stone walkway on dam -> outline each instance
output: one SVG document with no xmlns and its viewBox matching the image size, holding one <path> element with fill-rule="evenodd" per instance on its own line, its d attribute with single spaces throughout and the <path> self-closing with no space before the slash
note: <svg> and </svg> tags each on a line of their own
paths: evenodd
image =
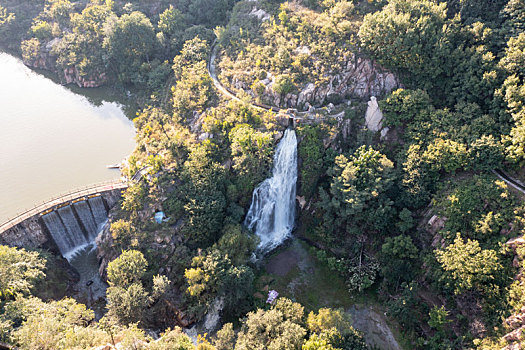
<svg viewBox="0 0 525 350">
<path fill-rule="evenodd" d="M 128 187 L 128 182 L 120 180 L 113 180 L 106 182 L 100 183 L 74 190 L 67 193 L 51 199 L 35 206 L 34 207 L 19 214 L 13 218 L 3 223 L 0 227 L 0 235 L 22 222 L 34 216 L 45 212 L 64 203 L 73 201 L 80 198 L 93 195 L 104 192 L 115 190 L 121 190 Z"/>
</svg>

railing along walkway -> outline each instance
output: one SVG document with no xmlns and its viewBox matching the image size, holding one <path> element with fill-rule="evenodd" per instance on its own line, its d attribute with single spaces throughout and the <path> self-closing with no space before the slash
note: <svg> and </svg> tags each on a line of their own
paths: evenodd
<svg viewBox="0 0 525 350">
<path fill-rule="evenodd" d="M 118 179 L 104 182 L 91 185 L 73 190 L 67 193 L 53 198 L 35 206 L 19 214 L 5 222 L 0 227 L 0 234 L 29 218 L 52 208 L 63 203 L 71 201 L 79 198 L 96 194 L 102 192 L 118 189 L 124 189 L 128 187 L 128 182 Z"/>
</svg>

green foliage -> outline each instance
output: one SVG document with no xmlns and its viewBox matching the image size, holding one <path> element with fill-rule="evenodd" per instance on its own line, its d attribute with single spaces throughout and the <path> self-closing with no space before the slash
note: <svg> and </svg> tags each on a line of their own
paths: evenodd
<svg viewBox="0 0 525 350">
<path fill-rule="evenodd" d="M 146 260 L 141 252 L 133 250 L 122 251 L 122 254 L 117 258 L 109 263 L 107 269 L 108 281 L 111 286 L 116 286 L 126 288 L 131 285 L 140 281 L 144 274 L 148 265 Z"/>
<path fill-rule="evenodd" d="M 270 173 L 273 157 L 273 135 L 269 132 L 263 132 L 257 131 L 247 124 L 239 124 L 232 129 L 229 134 L 229 138 L 231 143 L 231 152 L 233 163 L 233 169 L 237 177 L 235 183 L 239 192 L 241 206 L 246 206 L 250 201 L 252 192 L 256 185 L 263 181 Z"/>
<path fill-rule="evenodd" d="M 505 152 L 503 145 L 491 135 L 488 136 L 484 135 L 481 138 L 476 140 L 470 144 L 468 152 L 469 160 L 472 164 L 471 166 L 474 170 L 489 171 L 500 168 L 504 162 Z"/>
<path fill-rule="evenodd" d="M 132 214 L 132 215 L 136 215 L 137 211 L 141 210 L 145 204 L 146 194 L 146 190 L 145 186 L 142 182 L 134 183 L 126 189 L 123 196 L 122 209 Z"/>
<path fill-rule="evenodd" d="M 289 75 L 281 75 L 277 77 L 274 85 L 273 88 L 276 93 L 281 95 L 285 95 L 294 91 L 295 87 L 292 81 L 291 80 Z"/>
<path fill-rule="evenodd" d="M 39 57 L 40 53 L 40 48 L 41 44 L 39 40 L 35 38 L 31 38 L 33 39 L 26 40 L 21 43 L 21 47 L 22 55 L 23 59 L 27 62 L 33 62 Z"/>
<path fill-rule="evenodd" d="M 186 66 L 182 68 L 180 79 L 172 89 L 173 99 L 173 109 L 178 118 L 183 121 L 190 120 L 193 116 L 193 111 L 202 111 L 211 104 L 216 95 L 211 77 L 207 73 L 205 61 L 200 61 L 192 65 Z"/>
<path fill-rule="evenodd" d="M 150 304 L 159 299 L 168 289 L 170 282 L 165 276 L 158 275 L 153 277 L 153 286 L 151 295 L 143 286 L 142 281 L 148 267 L 148 263 L 141 252 L 132 250 L 122 251 L 120 256 L 108 264 L 107 272 L 109 287 L 106 291 L 108 315 L 122 324 L 127 325 L 139 322 L 145 318 L 146 310 Z"/>
<path fill-rule="evenodd" d="M 494 56 L 485 45 L 492 32 L 480 23 L 467 27 L 462 27 L 457 18 L 447 19 L 446 2 L 438 3 L 427 0 L 396 0 L 390 2 L 380 11 L 366 15 L 359 31 L 362 47 L 366 50 L 380 63 L 400 73 L 411 87 L 420 87 L 428 91 L 432 91 L 434 100 L 442 104 L 453 105 L 459 101 L 472 102 L 488 106 L 497 83 Z"/>
<path fill-rule="evenodd" d="M 192 268 L 188 268 L 184 273 L 188 287 L 186 291 L 196 302 L 198 307 L 197 313 L 205 313 L 215 298 L 222 298 L 224 301 L 224 306 L 223 313 L 239 316 L 249 305 L 249 296 L 251 295 L 254 276 L 250 268 L 244 265 L 236 266 L 232 264 L 228 256 L 223 254 L 217 250 L 213 249 L 208 254 L 195 256 L 192 261 Z"/>
<path fill-rule="evenodd" d="M 319 179 L 323 173 L 324 146 L 322 140 L 322 131 L 319 127 L 307 125 L 298 129 L 298 134 L 302 139 L 298 146 L 298 154 L 302 161 L 300 173 L 300 193 L 309 198 L 315 193 Z"/>
<path fill-rule="evenodd" d="M 432 108 L 430 97 L 425 91 L 421 90 L 398 89 L 394 91 L 384 100 L 380 101 L 380 106 L 385 118 L 386 125 L 391 126 L 399 126 L 409 124 L 415 124 L 424 121 L 425 112 Z"/>
<path fill-rule="evenodd" d="M 317 88 L 327 88 L 333 75 L 346 69 L 349 57 L 353 57 L 353 46 L 357 25 L 355 17 L 354 4 L 350 1 L 340 1 L 326 2 L 321 11 L 315 11 L 304 6 L 304 2 L 300 4 L 292 2 L 277 3 L 269 1 L 261 5 L 261 9 L 275 15 L 271 19 L 262 23 L 250 13 L 253 8 L 246 2 L 239 2 L 234 8 L 230 23 L 221 36 L 221 43 L 224 49 L 221 54 L 219 79 L 235 90 L 241 83 L 258 102 L 268 104 L 283 104 L 286 94 L 299 92 L 311 83 Z M 308 101 L 301 102 L 302 106 L 307 102 L 317 105 L 326 102 L 323 97 L 314 101 L 315 97 L 310 97 Z M 340 98 L 339 94 L 334 94 L 334 98 Z M 264 80 L 271 79 L 272 85 Z"/>
<path fill-rule="evenodd" d="M 148 18 L 143 13 L 135 11 L 129 14 L 124 14 L 120 17 L 113 16 L 108 19 L 104 28 L 104 38 L 103 47 L 107 50 L 109 62 L 115 70 L 120 81 L 124 83 L 132 82 L 142 63 L 148 60 L 151 55 L 156 44 L 156 38 L 153 26 Z"/>
<path fill-rule="evenodd" d="M 349 157 L 342 155 L 336 157 L 334 167 L 327 172 L 331 176 L 330 195 L 322 194 L 323 201 L 322 206 L 325 211 L 324 220 L 324 230 L 332 230 L 336 234 L 348 237 L 364 231 L 378 232 L 386 228 L 393 214 L 392 202 L 388 196 L 388 192 L 394 180 L 393 163 L 384 155 L 370 147 L 362 146 Z"/>
<path fill-rule="evenodd" d="M 194 350 L 193 341 L 185 334 L 184 334 L 180 328 L 176 328 L 172 330 L 170 328 L 164 332 L 159 340 L 149 344 L 148 349 L 155 350 Z"/>
<path fill-rule="evenodd" d="M 353 291 L 362 292 L 371 287 L 377 278 L 377 274 L 380 269 L 380 265 L 377 260 L 369 256 L 366 256 L 366 260 L 363 261 L 361 257 L 359 263 L 356 259 L 347 267 L 346 278 L 346 283 L 348 288 L 350 292 L 355 292 Z"/>
<path fill-rule="evenodd" d="M 216 245 L 217 249 L 223 253 L 228 255 L 234 265 L 238 265 L 245 264 L 255 250 L 258 243 L 257 237 L 244 229 L 240 224 L 226 224 L 222 231 L 222 235 Z"/>
<path fill-rule="evenodd" d="M 446 324 L 450 322 L 451 321 L 446 318 L 450 314 L 449 313 L 445 308 L 444 306 L 439 307 L 435 306 L 430 310 L 429 314 L 429 318 L 428 325 L 438 331 L 443 331 Z"/>
<path fill-rule="evenodd" d="M 8 26 L 9 24 L 15 20 L 15 14 L 10 12 L 4 7 L 0 5 L 0 33 L 2 33 L 3 28 Z"/>
<path fill-rule="evenodd" d="M 351 327 L 351 321 L 348 315 L 341 309 L 336 309 L 320 308 L 317 314 L 312 311 L 308 314 L 307 321 L 307 325 L 310 332 L 317 333 L 321 333 L 330 329 L 335 328 L 339 332 L 343 334 L 348 331 Z"/>
<path fill-rule="evenodd" d="M 140 242 L 144 239 L 144 235 L 140 233 L 136 228 L 131 221 L 128 221 L 121 219 L 111 222 L 110 227 L 110 232 L 112 236 L 115 246 L 122 249 L 127 248 L 138 248 Z"/>
<path fill-rule="evenodd" d="M 396 224 L 397 229 L 402 233 L 405 233 L 409 231 L 414 227 L 415 223 L 412 212 L 408 209 L 404 208 L 400 211 L 399 216 L 399 220 Z"/>
<path fill-rule="evenodd" d="M 414 244 L 410 236 L 404 235 L 403 234 L 395 237 L 387 237 L 381 248 L 381 253 L 380 257 L 382 274 L 384 278 L 384 282 L 387 287 L 391 287 L 395 290 L 401 283 L 411 281 L 415 276 L 416 264 L 419 252 L 417 248 Z"/>
<path fill-rule="evenodd" d="M 48 22 L 44 21 L 36 21 L 31 28 L 32 35 L 41 42 L 49 40 L 52 36 L 52 28 L 50 24 Z"/>
<path fill-rule="evenodd" d="M 478 240 L 482 243 L 498 240 L 498 236 L 504 225 L 511 221 L 514 216 L 514 203 L 505 183 L 486 176 L 479 176 L 467 181 L 459 182 L 447 197 L 438 200 L 437 205 L 441 210 L 442 214 L 447 218 L 444 229 L 450 233 L 461 232 L 464 237 Z"/>
<path fill-rule="evenodd" d="M 405 329 L 413 332 L 418 326 L 421 319 L 425 319 L 423 315 L 428 315 L 427 305 L 419 298 L 418 294 L 419 290 L 418 283 L 412 281 L 409 283 L 403 282 L 401 285 L 401 293 L 394 298 L 391 299 L 388 304 L 389 308 L 388 307 L 389 314 L 396 318 L 402 327 Z"/>
<path fill-rule="evenodd" d="M 482 249 L 477 241 L 468 239 L 465 242 L 462 238 L 460 233 L 458 233 L 454 242 L 442 250 L 435 251 L 437 261 L 440 263 L 443 270 L 442 278 L 446 285 L 454 290 L 455 295 L 470 290 L 475 289 L 482 292 L 494 292 L 498 290 L 497 285 L 493 284 L 498 273 L 503 269 L 500 260 L 496 251 L 489 249 Z"/>
<path fill-rule="evenodd" d="M 12 248 L 4 245 L 0 245 L 0 300 L 9 298 L 14 295 L 23 294 L 28 294 L 37 281 L 45 277 L 44 269 L 46 262 L 37 252 L 29 252 L 22 248 Z"/>
<path fill-rule="evenodd" d="M 411 72 L 415 76 L 436 76 L 445 67 L 440 67 L 437 63 L 439 59 L 435 53 L 439 53 L 440 40 L 444 35 L 443 31 L 446 19 L 446 4 L 436 4 L 427 0 L 395 0 L 390 2 L 381 11 L 365 16 L 363 24 L 360 28 L 359 34 L 363 47 L 367 50 L 382 64 L 388 67 L 394 67 L 405 73 Z"/>
<path fill-rule="evenodd" d="M 289 349 L 298 349 L 302 344 L 306 331 L 303 325 L 304 310 L 302 306 L 287 299 L 280 298 L 270 310 L 266 311 L 259 309 L 255 312 L 248 313 L 246 320 L 238 334 L 235 349 L 240 350 L 247 350 L 266 349 L 270 350 Z"/>
<path fill-rule="evenodd" d="M 160 14 L 157 26 L 159 30 L 157 37 L 166 50 L 166 55 L 170 56 L 174 56 L 174 53 L 180 49 L 182 45 L 181 38 L 186 25 L 186 19 L 180 10 L 179 10 L 171 5 Z"/>
<path fill-rule="evenodd" d="M 229 350 L 234 349 L 236 338 L 232 323 L 228 323 L 223 325 L 223 326 L 216 334 L 214 339 L 213 344 L 217 350 Z"/>
<path fill-rule="evenodd" d="M 47 304 L 35 298 L 27 301 L 21 300 L 25 307 L 31 306 L 30 310 L 25 310 L 26 313 L 23 324 L 13 332 L 13 337 L 17 344 L 23 349 L 62 350 L 90 348 L 99 344 L 106 340 L 105 333 L 94 328 L 90 327 L 86 327 L 94 318 L 94 314 L 92 310 L 87 310 L 84 304 L 79 304 L 72 299 L 68 298 L 58 301 L 54 301 Z"/>
<path fill-rule="evenodd" d="M 119 323 L 127 325 L 133 323 L 141 321 L 144 316 L 144 312 L 149 303 L 149 295 L 140 282 L 134 282 L 123 287 L 116 285 L 111 285 L 106 292 L 108 315 L 117 319 Z"/>
<path fill-rule="evenodd" d="M 173 194 L 184 208 L 184 214 L 187 218 L 187 223 L 183 229 L 188 238 L 195 244 L 210 245 L 216 241 L 220 232 L 224 218 L 224 212 L 226 208 L 226 200 L 224 195 L 225 189 L 225 170 L 223 166 L 213 160 L 213 154 L 216 150 L 215 145 L 210 142 L 206 141 L 194 146 L 189 155 L 187 160 L 184 164 L 181 176 L 184 184 Z"/>
</svg>

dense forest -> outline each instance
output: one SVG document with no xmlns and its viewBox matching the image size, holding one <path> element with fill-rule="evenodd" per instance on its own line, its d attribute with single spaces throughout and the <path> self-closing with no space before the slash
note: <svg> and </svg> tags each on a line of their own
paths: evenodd
<svg viewBox="0 0 525 350">
<path fill-rule="evenodd" d="M 355 329 L 348 308 L 355 304 L 372 305 L 387 318 L 401 347 L 408 349 L 521 349 L 525 313 L 525 196 L 496 175 L 495 169 L 525 183 L 525 0 L 154 0 L 125 2 L 118 0 L 0 0 L 0 46 L 22 57 L 27 66 L 51 71 L 59 82 L 86 87 L 109 86 L 141 106 L 134 120 L 137 145 L 122 171 L 129 177 L 141 170 L 145 175 L 125 190 L 121 202 L 110 212 L 110 223 L 97 240 L 102 274 L 108 285 L 105 299 L 96 301 L 104 316 L 97 314 L 71 291 L 72 274 L 64 260 L 48 251 L 0 246 L 0 340 L 5 348 L 34 349 L 304 349 L 368 349 L 368 335 Z M 255 104 L 284 108 L 305 116 L 294 125 L 298 138 L 297 218 L 293 238 L 268 256 L 253 260 L 259 238 L 243 224 L 255 187 L 271 174 L 275 148 L 288 124 L 288 118 L 260 108 Z M 269 272 L 263 261 L 298 244 L 312 267 L 309 273 L 318 279 L 302 287 Z M 204 322 L 213 312 L 220 314 L 220 327 L 192 340 L 182 329 Z M 209 57 L 214 57 L 220 83 L 240 99 L 234 101 L 218 91 L 208 71 Z M 367 114 L 373 105 L 376 96 L 383 119 L 373 128 Z M 152 217 L 161 209 L 170 220 L 158 224 Z M 265 300 L 273 288 L 281 294 L 274 302 Z"/>
</svg>

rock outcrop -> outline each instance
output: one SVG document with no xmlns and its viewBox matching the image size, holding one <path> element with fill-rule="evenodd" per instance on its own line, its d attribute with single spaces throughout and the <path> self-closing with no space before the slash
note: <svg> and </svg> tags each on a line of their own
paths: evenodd
<svg viewBox="0 0 525 350">
<path fill-rule="evenodd" d="M 372 96 L 368 104 L 368 105 L 365 117 L 365 124 L 368 129 L 375 132 L 379 131 L 383 129 L 383 115 L 380 109 L 375 96 Z"/>
<path fill-rule="evenodd" d="M 397 77 L 392 73 L 384 69 L 368 58 L 358 57 L 354 54 L 350 54 L 346 59 L 346 65 L 340 72 L 335 72 L 325 80 L 328 82 L 318 86 L 312 82 L 307 82 L 296 92 L 283 95 L 276 93 L 273 89 L 275 82 L 275 77 L 270 73 L 259 82 L 265 87 L 260 99 L 265 104 L 287 108 L 296 108 L 301 111 L 308 110 L 310 106 L 321 106 L 331 102 L 336 103 L 346 99 L 368 99 L 373 96 L 381 96 L 385 95 L 401 86 Z M 258 95 L 244 77 L 233 77 L 228 81 L 224 81 L 227 75 L 221 75 L 222 81 L 237 91 L 245 91 L 254 97 Z M 308 46 L 297 47 L 296 52 L 305 53 L 309 52 Z"/>
<path fill-rule="evenodd" d="M 56 63 L 57 57 L 54 53 L 54 48 L 61 42 L 61 38 L 55 38 L 41 45 L 39 55 L 29 60 L 25 58 L 23 61 L 27 66 L 38 69 L 42 69 L 52 71 L 56 73 L 61 81 L 65 84 L 75 84 L 80 87 L 89 88 L 99 87 L 103 85 L 107 82 L 107 76 L 105 72 L 100 72 L 87 75 L 82 75 L 76 66 L 72 66 L 64 69 L 59 68 Z"/>
<path fill-rule="evenodd" d="M 521 309 L 515 312 L 503 322 L 507 332 L 502 338 L 502 340 L 506 346 L 501 349 L 505 350 L 517 350 L 523 348 L 523 338 L 525 335 L 525 304 Z M 523 262 L 520 260 L 524 257 L 519 254 L 516 254 L 513 264 L 521 267 L 518 272 L 515 278 L 515 282 L 522 286 L 525 284 L 525 279 L 523 275 L 523 267 L 522 269 Z M 505 244 L 515 252 L 524 248 L 522 247 L 525 243 L 525 238 L 521 236 L 510 240 Z"/>
</svg>

